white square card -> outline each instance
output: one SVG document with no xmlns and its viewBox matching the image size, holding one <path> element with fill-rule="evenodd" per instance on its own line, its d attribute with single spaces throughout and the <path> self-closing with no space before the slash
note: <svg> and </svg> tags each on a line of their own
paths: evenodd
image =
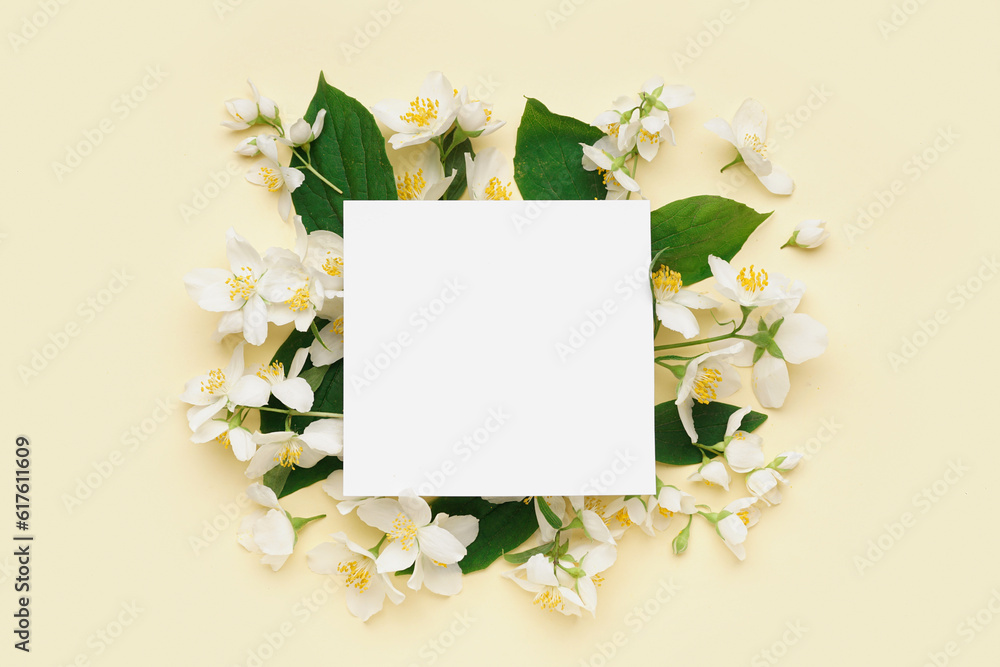
<svg viewBox="0 0 1000 667">
<path fill-rule="evenodd" d="M 652 299 L 649 288 L 650 212 L 648 201 L 432 202 L 394 201 L 349 201 L 345 203 L 345 359 L 344 363 L 345 463 L 344 492 L 351 496 L 394 496 L 408 488 L 423 496 L 461 495 L 492 496 L 651 494 L 655 492 Z"/>
</svg>

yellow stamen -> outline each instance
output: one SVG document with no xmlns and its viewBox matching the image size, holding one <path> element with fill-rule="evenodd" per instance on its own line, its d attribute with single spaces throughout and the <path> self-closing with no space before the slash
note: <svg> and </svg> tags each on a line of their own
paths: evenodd
<svg viewBox="0 0 1000 667">
<path fill-rule="evenodd" d="M 658 301 L 668 301 L 673 295 L 677 294 L 682 286 L 681 275 L 679 272 L 670 270 L 668 266 L 661 266 L 659 270 L 652 274 L 652 281 L 656 297 Z"/>
<path fill-rule="evenodd" d="M 657 133 L 655 134 L 651 133 L 644 129 L 639 129 L 639 141 L 647 141 L 653 144 L 657 144 L 659 140 L 659 134 Z"/>
<path fill-rule="evenodd" d="M 283 446 L 275 456 L 275 460 L 281 467 L 292 468 L 299 463 L 300 456 L 302 452 L 302 447 L 298 443 L 290 441 Z"/>
<path fill-rule="evenodd" d="M 215 438 L 216 441 L 223 445 L 228 449 L 231 444 L 228 430 L 222 433 Z"/>
<path fill-rule="evenodd" d="M 231 300 L 235 301 L 238 296 L 246 300 L 252 295 L 255 289 L 256 281 L 252 274 L 252 270 L 249 266 L 244 266 L 239 269 L 244 273 L 240 274 L 235 274 L 225 281 L 230 288 L 230 292 L 229 296 Z"/>
<path fill-rule="evenodd" d="M 416 97 L 409 105 L 410 110 L 399 117 L 402 121 L 415 124 L 421 127 L 425 127 L 429 125 L 431 121 L 437 118 L 439 106 L 439 101 L 428 98 L 424 98 Z"/>
<path fill-rule="evenodd" d="M 414 174 L 405 173 L 403 178 L 397 177 L 397 195 L 399 200 L 418 200 L 426 185 L 422 168 Z"/>
<path fill-rule="evenodd" d="M 658 508 L 660 514 L 666 518 L 669 519 L 673 517 L 675 513 L 672 511 L 661 506 Z"/>
<path fill-rule="evenodd" d="M 328 256 L 322 266 L 323 270 L 329 275 L 335 277 L 343 275 L 343 267 L 344 261 L 342 257 L 334 256 L 329 256 L 328 252 Z"/>
<path fill-rule="evenodd" d="M 601 586 L 605 580 L 600 574 L 596 574 L 591 577 L 592 582 L 595 584 L 595 587 L 601 587 Z"/>
<path fill-rule="evenodd" d="M 737 277 L 738 281 L 747 292 L 755 293 L 764 289 L 768 284 L 768 275 L 765 269 L 761 269 L 755 273 L 753 264 L 748 267 L 743 267 Z"/>
<path fill-rule="evenodd" d="M 284 184 L 283 178 L 278 170 L 267 166 L 261 166 L 259 169 L 259 174 L 264 186 L 271 192 L 275 192 L 281 189 Z"/>
<path fill-rule="evenodd" d="M 615 123 L 607 125 L 606 129 L 606 133 L 610 136 L 614 137 L 618 137 L 620 129 L 620 123 Z"/>
<path fill-rule="evenodd" d="M 739 511 L 737 515 L 742 521 L 745 526 L 749 526 L 750 521 L 749 516 L 750 515 L 749 508 L 744 509 Z"/>
<path fill-rule="evenodd" d="M 202 382 L 201 391 L 213 394 L 217 391 L 222 388 L 226 381 L 225 374 L 221 368 L 209 372 L 207 380 Z"/>
<path fill-rule="evenodd" d="M 603 175 L 603 184 L 610 189 L 613 186 L 622 187 L 614 175 L 614 173 L 608 170 L 598 167 L 597 169 L 598 173 Z"/>
<path fill-rule="evenodd" d="M 744 146 L 751 148 L 755 152 L 763 158 L 767 159 L 767 145 L 762 139 L 755 134 L 751 133 L 747 133 L 744 138 Z"/>
<path fill-rule="evenodd" d="M 623 526 L 627 527 L 633 525 L 628 513 L 627 508 L 623 507 L 614 516 Z"/>
<path fill-rule="evenodd" d="M 488 183 L 485 189 L 486 200 L 510 200 L 511 198 L 510 182 L 508 182 L 505 187 L 497 177 L 492 177 Z"/>
<path fill-rule="evenodd" d="M 392 523 L 392 526 L 388 536 L 389 541 L 399 540 L 403 551 L 409 551 L 412 546 L 417 534 L 417 528 L 413 522 L 404 513 L 399 513 Z"/>
<path fill-rule="evenodd" d="M 346 585 L 356 589 L 359 593 L 367 590 L 370 584 L 371 575 L 367 567 L 359 565 L 357 561 L 341 562 L 338 567 L 338 572 L 346 575 Z"/>
<path fill-rule="evenodd" d="M 344 330 L 343 317 L 339 317 L 331 323 L 331 328 L 333 332 L 339 335 L 343 336 Z"/>
<path fill-rule="evenodd" d="M 584 509 L 595 512 L 602 520 L 608 526 L 612 517 L 605 516 L 606 507 L 603 501 L 596 497 L 588 497 L 585 501 Z"/>
<path fill-rule="evenodd" d="M 288 306 L 290 310 L 298 312 L 306 310 L 311 307 L 310 293 L 307 285 L 295 291 L 293 295 L 285 302 Z M 290 286 L 287 290 L 291 291 Z"/>
<path fill-rule="evenodd" d="M 536 596 L 533 603 L 539 605 L 541 609 L 548 611 L 560 610 L 564 608 L 564 603 L 562 598 L 556 589 L 549 588 Z"/>
<path fill-rule="evenodd" d="M 263 366 L 257 371 L 256 375 L 264 380 L 271 381 L 275 381 L 284 377 L 283 363 L 275 361 L 269 366 Z"/>
<path fill-rule="evenodd" d="M 717 398 L 717 386 L 722 380 L 721 372 L 717 369 L 713 368 L 703 368 L 700 373 L 693 386 L 693 390 L 696 399 L 701 403 L 706 404 Z"/>
</svg>

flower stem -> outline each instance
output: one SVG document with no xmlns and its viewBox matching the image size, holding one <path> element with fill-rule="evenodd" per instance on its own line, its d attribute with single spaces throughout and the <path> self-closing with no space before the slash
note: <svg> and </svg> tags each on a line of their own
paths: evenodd
<svg viewBox="0 0 1000 667">
<path fill-rule="evenodd" d="M 293 153 L 302 160 L 304 166 L 315 175 L 323 182 L 339 194 L 343 194 L 343 191 L 327 179 L 318 171 L 313 167 L 308 155 L 303 157 L 295 148 L 291 148 Z"/>
<path fill-rule="evenodd" d="M 714 337 L 690 341 L 686 341 L 678 343 L 655 346 L 653 350 L 662 350 L 671 349 L 715 342 L 732 338 L 741 338 L 743 337 L 738 335 L 733 332 Z"/>
<path fill-rule="evenodd" d="M 300 412 L 293 410 L 282 409 L 265 406 L 256 407 L 257 410 L 286 414 L 292 417 L 313 417 L 336 418 L 343 418 L 343 414 L 339 413 L 321 412 Z"/>
<path fill-rule="evenodd" d="M 633 149 L 634 153 L 632 165 L 631 172 L 630 176 L 635 180 L 637 169 L 638 160 L 639 156 L 637 148 Z M 626 201 L 630 199 L 632 193 L 630 190 L 626 197 Z"/>
<path fill-rule="evenodd" d="M 330 349 L 327 345 L 323 340 L 316 324 L 314 319 L 311 323 L 311 331 L 317 341 L 319 341 L 323 348 L 330 352 Z"/>
<path fill-rule="evenodd" d="M 750 337 L 740 335 L 736 333 L 744 326 L 752 309 L 743 308 L 743 314 L 741 322 L 735 326 L 732 332 L 718 336 L 709 338 L 664 345 L 655 346 L 653 350 L 664 350 L 714 342 L 725 340 L 730 338 L 749 339 Z M 665 357 L 657 357 L 661 359 Z"/>
<path fill-rule="evenodd" d="M 724 166 L 720 169 L 720 173 L 724 172 L 728 168 L 734 165 L 744 162 L 742 154 L 738 153 L 736 157 L 731 162 Z"/>
<path fill-rule="evenodd" d="M 373 556 L 377 558 L 379 554 L 379 550 L 384 542 L 385 542 L 389 534 L 383 534 L 382 538 L 379 541 L 376 545 L 369 550 L 373 555 Z"/>
</svg>

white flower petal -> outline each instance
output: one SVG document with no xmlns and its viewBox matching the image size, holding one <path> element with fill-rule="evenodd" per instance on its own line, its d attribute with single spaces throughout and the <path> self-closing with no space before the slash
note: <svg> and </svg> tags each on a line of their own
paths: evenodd
<svg viewBox="0 0 1000 667">
<path fill-rule="evenodd" d="M 778 408 L 782 406 L 790 388 L 790 384 L 786 362 L 776 358 L 765 352 L 754 366 L 752 373 L 752 387 L 755 395 L 763 407 L 772 408 Z"/>
<path fill-rule="evenodd" d="M 825 326 L 808 315 L 800 313 L 791 313 L 785 317 L 774 338 L 785 360 L 789 363 L 798 364 L 814 358 L 822 354 L 828 346 L 828 332 Z"/>
</svg>

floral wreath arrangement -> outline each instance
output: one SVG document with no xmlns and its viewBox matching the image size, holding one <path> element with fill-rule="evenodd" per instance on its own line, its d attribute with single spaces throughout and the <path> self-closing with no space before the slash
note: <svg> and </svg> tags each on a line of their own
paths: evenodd
<svg viewBox="0 0 1000 667">
<path fill-rule="evenodd" d="M 250 84 L 254 99 L 227 100 L 230 130 L 264 130 L 239 142 L 235 152 L 258 160 L 245 178 L 277 195 L 279 215 L 295 227 L 295 248 L 270 248 L 262 255 L 232 228 L 227 235 L 228 268 L 194 270 L 185 277 L 186 290 L 201 308 L 222 314 L 214 337 L 242 336 L 227 365 L 188 381 L 183 396 L 194 443 L 214 442 L 231 449 L 253 481 L 246 494 L 260 506 L 238 528 L 239 543 L 276 571 L 287 561 L 305 524 L 327 516 L 295 517 L 281 508 L 281 498 L 319 482 L 343 515 L 352 514 L 384 534 L 374 547 L 361 546 L 339 531 L 307 554 L 309 569 L 344 580 L 348 610 L 365 621 L 382 608 L 386 597 L 397 605 L 404 597 L 394 578 L 408 574 L 407 587 L 451 596 L 462 589 L 462 575 L 485 568 L 501 557 L 515 566 L 503 575 L 530 593 L 541 608 L 573 615 L 596 610 L 597 588 L 617 555 L 617 541 L 633 526 L 651 536 L 684 519 L 671 544 L 676 555 L 687 550 L 694 516 L 706 521 L 740 561 L 745 557 L 744 542 L 765 508 L 781 503 L 786 472 L 797 466 L 802 454 L 785 451 L 766 463 L 761 436 L 753 433 L 767 418 L 766 414 L 720 402 L 742 386 L 735 366 L 752 367 L 752 390 L 763 408 L 780 408 L 789 390 L 788 367 L 816 357 L 827 348 L 827 328 L 798 309 L 806 285 L 752 264 L 737 270 L 730 263 L 751 233 L 770 216 L 720 196 L 694 196 L 652 210 L 649 284 L 655 301 L 655 363 L 677 378 L 676 399 L 655 405 L 655 460 L 665 466 L 696 466 L 686 480 L 729 490 L 732 472 L 743 476 L 749 494 L 714 510 L 677 486 L 657 479 L 655 496 L 505 498 L 447 497 L 426 500 L 408 491 L 396 498 L 348 498 L 343 495 L 343 392 L 344 288 L 343 201 L 351 199 L 454 200 L 468 192 L 472 200 L 543 199 L 641 198 L 638 166 L 655 158 L 662 144 L 676 145 L 669 113 L 693 100 L 693 90 L 652 77 L 634 96 L 622 96 L 590 123 L 552 113 L 539 101 L 528 97 L 517 133 L 513 165 L 494 147 L 475 152 L 471 141 L 504 127 L 492 108 L 434 71 L 411 101 L 383 100 L 369 109 L 321 79 L 304 117 L 285 127 L 276 104 Z M 743 163 L 772 194 L 791 194 L 793 180 L 767 156 L 765 111 L 759 101 L 747 99 L 730 122 L 715 117 L 704 126 L 734 146 L 738 154 L 724 169 Z M 268 365 L 246 370 L 243 347 L 266 342 L 269 324 L 295 326 Z M 829 236 L 821 220 L 798 224 L 784 247 L 815 248 Z M 714 314 L 724 303 L 684 287 L 709 278 L 735 315 L 722 323 Z M 693 310 L 710 310 L 717 325 L 703 338 Z M 387 143 L 376 119 L 392 132 Z"/>
</svg>

